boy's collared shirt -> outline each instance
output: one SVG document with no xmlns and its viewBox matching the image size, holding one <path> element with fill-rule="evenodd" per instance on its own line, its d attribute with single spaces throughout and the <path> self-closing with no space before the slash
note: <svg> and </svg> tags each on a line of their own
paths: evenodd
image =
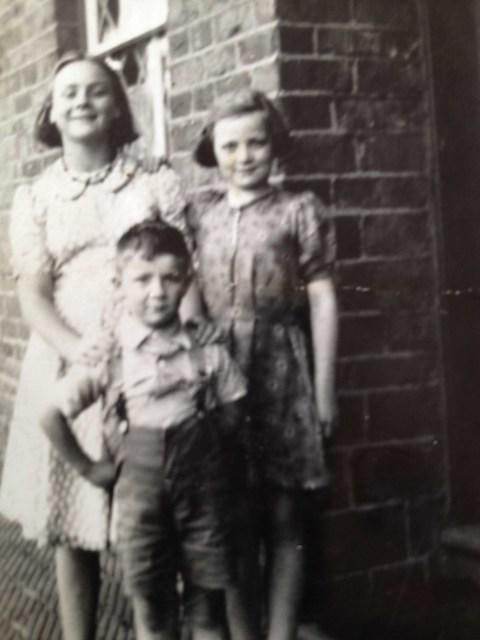
<svg viewBox="0 0 480 640">
<path fill-rule="evenodd" d="M 180 324 L 172 336 L 149 328 L 130 315 L 125 315 L 120 321 L 115 336 L 121 351 L 121 391 L 125 400 L 130 428 L 167 429 L 197 415 L 200 409 L 209 410 L 241 399 L 246 394 L 246 385 L 243 377 L 224 346 L 215 342 L 208 342 L 200 345 L 196 344 L 189 331 Z M 74 366 L 66 377 L 59 382 L 56 389 L 55 405 L 59 407 L 67 418 L 73 419 L 97 399 L 103 388 L 99 381 L 100 372 Z"/>
</svg>

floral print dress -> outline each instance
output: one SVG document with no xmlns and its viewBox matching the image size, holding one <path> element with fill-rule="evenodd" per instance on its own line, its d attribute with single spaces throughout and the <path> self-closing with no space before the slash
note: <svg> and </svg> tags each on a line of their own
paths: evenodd
<svg viewBox="0 0 480 640">
<path fill-rule="evenodd" d="M 121 155 L 104 172 L 87 178 L 67 171 L 61 160 L 56 161 L 31 185 L 19 187 L 15 196 L 11 216 L 12 263 L 15 276 L 46 273 L 52 275 L 54 304 L 65 322 L 82 335 L 100 330 L 102 312 L 113 291 L 115 241 L 134 224 L 157 215 L 186 232 L 184 213 L 185 204 L 176 175 L 165 165 L 155 174 L 145 174 L 136 162 Z M 109 516 L 109 498 L 106 492 L 86 482 L 52 450 L 39 425 L 39 416 L 51 394 L 62 365 L 56 352 L 32 331 L 23 362 L 9 435 L 0 493 L 0 510 L 7 517 L 21 522 L 25 536 L 42 542 L 63 543 L 91 550 L 103 549 L 107 544 Z M 98 458 L 102 451 L 102 427 L 100 407 L 98 402 L 73 423 L 74 431 L 81 444 L 92 457 Z"/>
<path fill-rule="evenodd" d="M 199 278 L 208 312 L 229 336 L 232 353 L 246 375 L 249 385 L 248 399 L 252 456 L 261 479 L 282 487 L 302 489 L 323 487 L 328 481 L 323 448 L 323 439 L 315 401 L 305 326 L 305 312 L 308 308 L 306 290 L 308 284 L 329 274 L 335 251 L 332 225 L 324 209 L 314 195 L 308 192 L 297 194 L 274 188 L 266 195 L 239 209 L 230 209 L 226 195 L 209 193 L 201 197 L 191 213 L 191 224 L 196 242 Z"/>
</svg>

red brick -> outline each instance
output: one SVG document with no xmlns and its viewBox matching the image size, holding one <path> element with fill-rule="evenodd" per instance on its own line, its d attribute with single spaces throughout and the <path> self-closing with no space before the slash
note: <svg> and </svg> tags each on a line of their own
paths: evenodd
<svg viewBox="0 0 480 640">
<path fill-rule="evenodd" d="M 255 26 L 255 21 L 253 7 L 249 2 L 244 3 L 227 9 L 218 16 L 214 18 L 216 40 L 220 41 L 227 40 L 233 37 L 249 31 Z"/>
<path fill-rule="evenodd" d="M 243 64 L 251 64 L 270 56 L 273 53 L 278 50 L 277 33 L 278 32 L 274 29 L 256 33 L 241 40 L 238 45 L 240 57 L 240 62 Z"/>
<path fill-rule="evenodd" d="M 281 53 L 292 54 L 304 54 L 313 53 L 314 47 L 314 31 L 312 27 L 301 27 L 280 25 L 279 30 L 279 45 Z"/>
<path fill-rule="evenodd" d="M 383 100 L 350 98 L 336 101 L 336 108 L 339 127 L 351 131 L 358 129 L 388 129 L 403 130 L 413 128 L 418 128 L 425 124 L 426 113 L 425 106 L 422 102 L 407 100 Z"/>
<path fill-rule="evenodd" d="M 383 134 L 360 138 L 358 143 L 360 154 L 360 169 L 368 171 L 376 170 L 391 171 L 424 171 L 426 167 L 426 141 L 420 134 L 402 134 L 393 135 Z"/>
<path fill-rule="evenodd" d="M 182 117 L 190 114 L 192 107 L 192 93 L 188 91 L 179 94 L 173 95 L 170 100 L 170 109 L 172 118 Z"/>
<path fill-rule="evenodd" d="M 340 318 L 340 329 L 339 352 L 339 356 L 348 356 L 366 354 L 380 354 L 385 351 L 386 341 L 386 322 L 384 317 L 378 313 L 374 315 L 349 316 Z"/>
<path fill-rule="evenodd" d="M 358 92 L 361 94 L 408 97 L 412 95 L 419 96 L 424 89 L 424 83 L 423 74 L 421 66 L 414 62 L 405 62 L 401 60 L 360 60 L 358 64 Z"/>
<path fill-rule="evenodd" d="M 319 55 L 335 55 L 339 56 L 350 55 L 353 51 L 353 36 L 352 32 L 346 30 L 330 29 L 321 28 L 316 30 L 315 37 L 315 41 L 316 45 L 315 50 Z"/>
<path fill-rule="evenodd" d="M 422 497 L 435 495 L 444 488 L 443 466 L 442 462 L 443 456 L 442 450 L 438 443 L 423 445 L 379 446 L 374 448 L 356 451 L 352 454 L 352 469 L 354 481 L 354 492 L 356 504 L 369 503 L 379 503 L 394 499 L 410 500 Z"/>
<path fill-rule="evenodd" d="M 183 61 L 171 65 L 171 78 L 172 88 L 177 89 L 183 89 L 191 87 L 191 85 L 200 83 L 204 78 L 204 74 L 205 72 L 202 58 L 199 56 Z"/>
<path fill-rule="evenodd" d="M 212 24 L 210 20 L 205 20 L 197 24 L 192 27 L 191 34 L 192 47 L 194 51 L 197 51 L 205 48 L 209 46 L 212 42 L 213 37 L 212 32 Z"/>
<path fill-rule="evenodd" d="M 447 507 L 445 497 L 441 497 L 435 499 L 422 501 L 410 507 L 410 535 L 412 554 L 418 556 L 424 555 L 428 553 L 433 549 L 438 548 L 439 536 L 439 529 L 445 518 L 446 508 Z"/>
<path fill-rule="evenodd" d="M 210 109 L 214 99 L 214 93 L 212 85 L 205 85 L 194 90 L 193 95 L 193 107 L 195 111 L 202 111 Z"/>
<path fill-rule="evenodd" d="M 275 92 L 280 88 L 280 79 L 277 67 L 275 63 L 266 63 L 253 68 L 250 72 L 252 80 L 252 86 L 266 93 Z"/>
<path fill-rule="evenodd" d="M 322 96 L 309 96 L 305 95 L 299 96 L 288 95 L 281 98 L 281 103 L 289 122 L 290 126 L 295 130 L 320 129 L 329 129 L 331 125 L 330 118 L 330 99 Z"/>
<path fill-rule="evenodd" d="M 188 122 L 173 126 L 171 132 L 172 147 L 174 151 L 187 151 L 190 153 L 198 139 L 198 136 L 203 126 L 202 122 L 198 120 L 190 120 Z"/>
<path fill-rule="evenodd" d="M 381 177 L 369 178 L 341 178 L 335 181 L 334 189 L 336 206 L 341 207 L 358 207 L 375 208 L 404 207 L 420 208 L 426 205 L 429 193 L 427 180 L 417 177 L 405 177 L 385 178 Z"/>
<path fill-rule="evenodd" d="M 419 54 L 420 54 L 418 33 L 414 32 L 377 30 L 369 30 L 357 30 L 354 32 L 353 49 L 356 55 L 363 57 L 382 57 L 394 59 L 399 58 L 403 60 L 414 60 L 420 64 Z"/>
<path fill-rule="evenodd" d="M 367 417 L 365 399 L 363 395 L 348 395 L 340 394 L 338 397 L 338 426 L 333 436 L 333 446 L 347 446 L 363 442 L 365 438 L 365 421 Z"/>
<path fill-rule="evenodd" d="M 326 516 L 319 521 L 323 532 L 323 575 L 339 575 L 369 569 L 376 566 L 389 564 L 405 560 L 406 556 L 406 541 L 404 531 L 404 515 L 403 508 L 398 506 L 354 511 Z"/>
<path fill-rule="evenodd" d="M 418 312 L 430 309 L 433 301 L 434 281 L 434 274 L 432 260 L 427 258 L 424 259 L 411 259 L 354 261 L 337 264 L 337 273 L 341 289 L 359 289 L 367 298 L 374 308 L 381 309 L 385 314 L 404 312 L 408 310 L 414 310 Z"/>
<path fill-rule="evenodd" d="M 441 415 L 440 408 L 441 404 L 440 391 L 438 387 L 427 387 L 413 390 L 412 389 L 369 393 L 367 398 L 368 408 L 368 434 L 371 441 L 381 441 L 410 439 L 439 433 L 441 423 Z"/>
<path fill-rule="evenodd" d="M 254 6 L 255 20 L 258 25 L 262 25 L 266 23 L 270 23 L 276 19 L 277 5 L 277 0 L 262 0 L 262 2 L 254 1 Z"/>
<path fill-rule="evenodd" d="M 437 337 L 434 318 L 431 314 L 425 313 L 395 313 L 390 316 L 388 324 L 388 346 L 390 351 L 403 351 L 425 349 L 434 349 Z"/>
<path fill-rule="evenodd" d="M 283 19 L 290 21 L 307 22 L 318 22 L 323 23 L 328 22 L 337 23 L 348 22 L 350 19 L 350 4 L 349 0 L 303 0 L 300 2 L 293 2 L 290 0 L 278 0 L 277 6 L 278 16 Z"/>
<path fill-rule="evenodd" d="M 428 385 L 436 381 L 438 374 L 436 364 L 429 355 L 386 355 L 374 357 L 365 357 L 361 359 L 341 362 L 339 368 L 339 388 L 345 391 L 375 389 L 416 385 Z"/>
<path fill-rule="evenodd" d="M 265 69 L 259 66 L 258 70 L 254 70 L 252 74 L 245 71 L 240 73 L 230 74 L 226 77 L 216 81 L 214 86 L 217 94 L 220 95 L 238 90 L 244 88 L 250 87 L 255 78 L 258 77 L 269 80 L 271 71 L 269 66 Z M 263 86 L 266 86 L 264 82 Z"/>
<path fill-rule="evenodd" d="M 235 46 L 229 45 L 224 47 L 211 50 L 203 56 L 205 72 L 209 79 L 220 77 L 234 71 L 236 64 Z"/>
<path fill-rule="evenodd" d="M 188 54 L 190 48 L 189 43 L 189 34 L 187 29 L 183 29 L 183 30 L 175 32 L 169 35 L 169 52 L 171 59 L 175 60 L 177 58 L 182 57 Z"/>
<path fill-rule="evenodd" d="M 347 259 L 352 259 L 360 257 L 361 251 L 361 240 L 359 218 L 355 216 L 343 216 L 335 218 L 334 222 L 335 226 L 335 235 L 337 246 L 336 256 L 338 260 Z"/>
<path fill-rule="evenodd" d="M 332 480 L 331 484 L 328 490 L 328 505 L 329 509 L 341 509 L 349 506 L 351 488 L 350 490 L 349 465 L 349 453 L 342 451 L 329 451 L 328 456 L 328 465 Z"/>
<path fill-rule="evenodd" d="M 314 134 L 308 135 L 295 136 L 295 148 L 296 152 L 292 161 L 294 167 L 298 173 L 339 173 L 352 171 L 355 167 L 355 158 L 353 142 L 350 136 L 326 134 Z"/>
<path fill-rule="evenodd" d="M 296 90 L 304 90 L 329 91 L 339 93 L 349 93 L 352 89 L 352 71 L 350 63 L 336 60 L 320 60 L 299 59 L 293 60 L 281 61 L 280 70 L 281 86 L 285 91 Z"/>
<path fill-rule="evenodd" d="M 414 0 L 402 0 L 402 2 L 393 2 L 390 0 L 355 0 L 354 15 L 356 21 L 360 23 L 366 23 L 385 26 L 408 28 L 416 27 L 417 22 L 416 8 Z"/>
<path fill-rule="evenodd" d="M 387 215 L 370 215 L 365 217 L 363 225 L 363 245 L 366 256 L 423 256 L 430 250 L 430 231 L 428 227 L 428 220 L 426 214 L 389 214 Z"/>
<path fill-rule="evenodd" d="M 306 191 L 312 191 L 326 207 L 330 204 L 330 183 L 328 179 L 316 178 L 304 178 L 298 179 L 292 178 L 289 174 L 289 168 L 287 165 L 286 170 L 287 175 L 284 181 L 284 185 L 286 189 L 296 193 Z"/>
</svg>

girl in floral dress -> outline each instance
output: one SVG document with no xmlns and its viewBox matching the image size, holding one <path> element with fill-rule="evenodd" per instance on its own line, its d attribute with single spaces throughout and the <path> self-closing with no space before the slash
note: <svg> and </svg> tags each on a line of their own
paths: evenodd
<svg viewBox="0 0 480 640">
<path fill-rule="evenodd" d="M 207 193 L 201 198 L 191 218 L 198 254 L 199 281 L 209 315 L 223 328 L 230 339 L 232 353 L 243 369 L 249 383 L 248 413 L 250 444 L 248 449 L 266 522 L 265 542 L 268 580 L 267 599 L 269 640 L 291 640 L 295 639 L 303 573 L 302 498 L 306 492 L 324 487 L 329 481 L 324 459 L 323 441 L 330 433 L 335 416 L 334 385 L 334 359 L 336 343 L 336 304 L 331 272 L 334 250 L 332 227 L 320 202 L 309 192 L 294 194 L 271 185 L 269 179 L 274 159 L 283 157 L 290 150 L 291 140 L 283 120 L 271 101 L 259 92 L 244 90 L 224 97 L 214 106 L 210 119 L 195 150 L 195 159 L 202 167 L 218 167 L 226 185 L 226 193 Z M 300 318 L 305 308 L 309 308 L 312 344 L 311 358 Z M 254 584 L 246 584 L 246 592 L 254 593 Z"/>
<path fill-rule="evenodd" d="M 112 289 L 114 248 L 116 241 L 128 228 L 158 212 L 168 222 L 185 232 L 184 203 L 177 178 L 165 165 L 154 174 L 146 174 L 137 162 L 122 154 L 122 147 L 136 138 L 127 98 L 118 77 L 103 62 L 78 54 L 64 56 L 54 69 L 51 89 L 36 121 L 36 138 L 50 147 L 61 147 L 62 154 L 33 184 L 20 186 L 15 195 L 11 217 L 12 262 L 23 316 L 32 331 L 23 363 L 9 438 L 1 487 L 0 508 L 4 515 L 21 523 L 25 537 L 55 545 L 58 590 L 64 637 L 69 640 L 91 640 L 94 636 L 99 580 L 98 552 L 106 547 L 109 517 L 109 500 L 106 492 L 87 483 L 55 454 L 40 431 L 38 418 L 55 380 L 65 366 L 81 361 L 91 350 L 89 345 L 99 326 L 102 308 Z M 79 442 L 92 457 L 100 457 L 102 448 L 100 409 L 96 404 L 73 424 Z"/>
</svg>

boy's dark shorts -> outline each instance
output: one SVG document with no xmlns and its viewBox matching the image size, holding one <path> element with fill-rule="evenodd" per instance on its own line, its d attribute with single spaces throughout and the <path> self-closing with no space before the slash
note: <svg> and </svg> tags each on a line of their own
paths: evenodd
<svg viewBox="0 0 480 640">
<path fill-rule="evenodd" d="M 215 428 L 206 421 L 192 419 L 166 430 L 131 428 L 125 436 L 125 458 L 115 490 L 117 514 L 117 545 L 123 570 L 126 591 L 128 595 L 146 596 L 175 593 L 177 572 L 181 573 L 185 583 L 212 589 L 223 589 L 232 582 L 231 553 L 229 548 L 230 522 L 227 506 L 227 481 Z"/>
</svg>

